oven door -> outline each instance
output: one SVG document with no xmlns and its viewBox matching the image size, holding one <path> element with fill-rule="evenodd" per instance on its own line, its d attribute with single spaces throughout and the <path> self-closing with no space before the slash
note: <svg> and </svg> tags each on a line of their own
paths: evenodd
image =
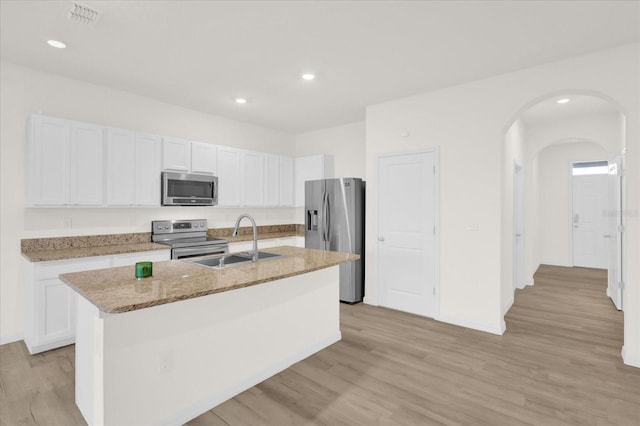
<svg viewBox="0 0 640 426">
<path fill-rule="evenodd" d="M 190 247 L 172 248 L 172 259 L 183 259 L 187 258 L 218 254 L 223 254 L 228 252 L 228 244 L 217 244 L 219 245 L 199 246 Z"/>
</svg>

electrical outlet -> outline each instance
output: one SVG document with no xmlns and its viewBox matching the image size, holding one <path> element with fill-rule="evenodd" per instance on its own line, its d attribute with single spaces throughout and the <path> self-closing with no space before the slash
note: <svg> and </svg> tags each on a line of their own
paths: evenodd
<svg viewBox="0 0 640 426">
<path fill-rule="evenodd" d="M 173 357 L 173 351 L 164 351 L 159 353 L 158 358 L 158 374 L 164 374 L 172 370 L 174 362 Z"/>
</svg>

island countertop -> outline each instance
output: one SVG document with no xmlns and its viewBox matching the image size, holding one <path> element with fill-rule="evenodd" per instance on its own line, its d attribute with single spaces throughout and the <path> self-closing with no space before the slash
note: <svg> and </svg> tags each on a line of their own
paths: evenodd
<svg viewBox="0 0 640 426">
<path fill-rule="evenodd" d="M 183 260 L 174 260 L 153 263 L 153 276 L 142 279 L 135 279 L 135 266 L 127 266 L 64 274 L 60 275 L 60 279 L 103 312 L 110 314 L 127 312 L 246 287 L 281 279 L 314 271 L 359 259 L 359 255 L 346 253 L 283 246 L 270 248 L 267 251 L 284 255 L 284 257 L 219 269 L 213 269 Z"/>
</svg>

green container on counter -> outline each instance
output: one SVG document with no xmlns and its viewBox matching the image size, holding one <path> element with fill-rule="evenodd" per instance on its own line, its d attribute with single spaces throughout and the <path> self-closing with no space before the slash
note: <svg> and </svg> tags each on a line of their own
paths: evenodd
<svg viewBox="0 0 640 426">
<path fill-rule="evenodd" d="M 152 276 L 152 268 L 153 270 L 152 262 L 146 261 L 144 262 L 137 262 L 135 265 L 135 275 L 137 279 L 140 279 Z"/>
</svg>

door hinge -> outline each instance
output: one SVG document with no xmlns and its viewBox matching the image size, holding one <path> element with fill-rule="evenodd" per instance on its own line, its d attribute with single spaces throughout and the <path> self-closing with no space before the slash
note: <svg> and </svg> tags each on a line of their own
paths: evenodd
<svg viewBox="0 0 640 426">
<path fill-rule="evenodd" d="M 625 286 L 625 285 L 624 281 L 620 281 L 618 284 L 618 286 L 620 290 L 624 290 Z"/>
<path fill-rule="evenodd" d="M 625 232 L 625 226 L 623 225 L 618 225 L 618 232 Z"/>
<path fill-rule="evenodd" d="M 436 294 L 436 290 L 434 286 L 433 291 L 433 296 L 437 295 Z"/>
<path fill-rule="evenodd" d="M 433 230 L 433 235 L 436 235 L 436 228 L 434 225 Z"/>
<path fill-rule="evenodd" d="M 436 174 L 436 168 L 437 167 L 433 166 L 433 174 Z"/>
</svg>

